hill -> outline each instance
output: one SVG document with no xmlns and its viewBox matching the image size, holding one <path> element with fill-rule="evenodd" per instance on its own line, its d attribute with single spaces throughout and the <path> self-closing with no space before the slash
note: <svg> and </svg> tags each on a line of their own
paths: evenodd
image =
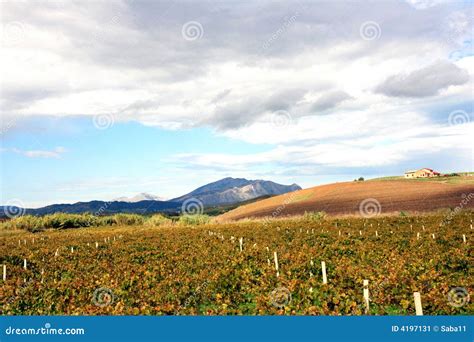
<svg viewBox="0 0 474 342">
<path fill-rule="evenodd" d="M 145 193 L 129 198 L 125 197 L 118 198 L 111 201 L 97 201 L 79 202 L 71 204 L 55 204 L 35 209 L 31 209 L 0 206 L 0 218 L 8 216 L 8 212 L 17 212 L 33 215 L 43 215 L 52 214 L 57 212 L 70 213 L 91 213 L 99 215 L 122 213 L 151 214 L 156 213 L 164 213 L 175 215 L 180 214 L 184 200 L 191 199 L 200 201 L 205 212 L 216 215 L 227 211 L 242 203 L 247 203 L 257 199 L 285 193 L 301 189 L 297 184 L 288 185 L 282 185 L 270 181 L 260 180 L 249 180 L 241 178 L 232 178 L 228 177 L 215 182 L 204 185 L 183 196 L 168 201 L 158 200 L 156 196 Z"/>
<path fill-rule="evenodd" d="M 112 201 L 133 203 L 143 201 L 151 201 L 149 200 L 158 201 L 165 201 L 165 199 L 161 197 L 146 193 L 141 193 L 132 197 L 128 197 L 124 196 L 113 199 Z"/>
<path fill-rule="evenodd" d="M 170 200 L 176 202 L 183 202 L 191 198 L 196 199 L 202 202 L 204 206 L 211 206 L 232 204 L 245 201 L 251 200 L 259 197 L 271 195 L 278 195 L 302 189 L 297 184 L 285 185 L 263 180 L 249 180 L 242 178 L 234 178 L 228 177 L 200 187 L 185 195 Z"/>
<path fill-rule="evenodd" d="M 394 180 L 375 180 L 362 182 L 344 182 L 318 186 L 267 199 L 239 207 L 220 216 L 218 220 L 235 220 L 252 217 L 270 217 L 296 215 L 300 215 L 307 211 L 323 211 L 331 215 L 359 215 L 363 212 L 389 213 L 393 212 L 406 211 L 426 212 L 442 208 L 453 208 L 457 207 L 474 208 L 474 184 L 466 182 L 459 184 L 448 184 L 441 182 L 433 182 Z"/>
</svg>

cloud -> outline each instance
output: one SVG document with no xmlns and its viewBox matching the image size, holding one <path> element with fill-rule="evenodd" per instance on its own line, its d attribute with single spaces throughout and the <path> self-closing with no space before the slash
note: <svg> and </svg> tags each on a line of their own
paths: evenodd
<svg viewBox="0 0 474 342">
<path fill-rule="evenodd" d="M 324 93 L 311 105 L 311 111 L 318 112 L 324 111 L 335 107 L 345 101 L 352 98 L 351 96 L 345 92 L 340 90 L 337 90 Z"/>
<path fill-rule="evenodd" d="M 263 1 L 234 4 L 222 2 L 115 2 L 44 2 L 36 4 L 13 2 L 1 4 L 5 23 L 20 23 L 23 28 L 21 36 L 1 42 L 0 69 L 3 75 L 0 97 L 3 113 L 11 117 L 61 117 L 110 113 L 116 122 L 115 129 L 124 121 L 136 121 L 144 125 L 176 130 L 207 126 L 216 134 L 253 144 L 275 144 L 290 165 L 294 151 L 297 163 L 343 165 L 343 160 L 353 160 L 354 164 L 371 163 L 363 153 L 364 148 L 381 158 L 386 153 L 390 162 L 402 159 L 402 150 L 378 146 L 386 143 L 382 136 L 391 136 L 390 146 L 399 146 L 406 137 L 402 133 L 413 126 L 430 127 L 430 137 L 422 137 L 426 154 L 436 149 L 438 136 L 448 123 L 449 108 L 472 101 L 472 75 L 474 71 L 474 57 L 462 53 L 454 63 L 448 61 L 450 55 L 461 47 L 459 43 L 469 39 L 470 7 L 439 1 L 410 1 L 416 8 L 400 1 L 367 2 L 307 2 L 303 4 Z M 202 37 L 191 42 L 182 37 L 182 26 L 189 21 L 198 21 L 203 27 Z M 380 27 L 380 37 L 369 42 L 360 35 L 361 24 L 374 20 Z M 280 129 L 272 124 L 272 114 L 285 109 L 291 116 L 290 124 Z M 22 128 L 23 120 L 7 120 L 3 124 L 8 130 L 7 140 Z M 364 138 L 380 135 L 380 139 L 367 140 L 363 147 L 353 147 Z M 413 143 L 424 130 L 417 130 L 409 137 Z M 274 163 L 285 164 L 280 158 L 263 155 Z"/>
<path fill-rule="evenodd" d="M 448 0 L 406 0 L 406 2 L 415 8 L 421 10 L 430 8 L 444 3 L 448 2 Z"/>
<path fill-rule="evenodd" d="M 442 90 L 450 86 L 461 85 L 469 81 L 469 75 L 467 71 L 462 69 L 450 62 L 441 61 L 431 65 L 411 72 L 407 74 L 402 74 L 391 76 L 378 86 L 375 91 L 389 96 L 402 97 L 424 97 L 436 95 Z"/>
<path fill-rule="evenodd" d="M 15 148 L 11 149 L 11 151 L 15 153 L 20 154 L 29 158 L 53 158 L 57 159 L 61 158 L 62 154 L 66 152 L 66 149 L 62 147 L 57 147 L 53 150 L 23 150 Z"/>
</svg>

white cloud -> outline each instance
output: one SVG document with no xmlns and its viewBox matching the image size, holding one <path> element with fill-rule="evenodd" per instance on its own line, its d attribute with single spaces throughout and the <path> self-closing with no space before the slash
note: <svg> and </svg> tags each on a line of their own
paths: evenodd
<svg viewBox="0 0 474 342">
<path fill-rule="evenodd" d="M 255 144 L 278 144 L 271 152 L 247 156 L 219 155 L 186 155 L 179 158 L 204 166 L 218 163 L 224 167 L 254 165 L 260 160 L 270 163 L 309 163 L 343 167 L 349 166 L 393 164 L 405 159 L 404 155 L 433 152 L 460 145 L 468 134 L 465 130 L 444 136 L 449 110 L 440 125 L 437 112 L 472 101 L 474 58 L 464 56 L 455 62 L 446 62 L 450 55 L 469 34 L 469 5 L 463 10 L 448 1 L 409 1 L 414 7 L 397 1 L 371 2 L 334 2 L 287 5 L 271 2 L 253 4 L 146 2 L 37 3 L 4 3 L 4 23 L 21 23 L 16 39 L 8 39 L 8 32 L 3 34 L 0 69 L 4 76 L 0 100 L 6 116 L 19 116 L 112 114 L 116 122 L 134 120 L 146 125 L 175 129 L 203 126 L 209 126 L 222 135 Z M 204 35 L 195 41 L 186 41 L 181 35 L 182 24 L 192 20 L 203 25 Z M 381 36 L 372 42 L 360 38 L 360 25 L 374 20 L 381 28 Z M 272 114 L 279 110 L 289 111 L 293 123 L 282 129 L 272 125 Z M 30 151 L 29 156 L 58 157 L 61 151 Z M 267 48 L 262 49 L 275 32 L 280 32 Z M 377 89 L 390 97 L 378 94 Z"/>
<path fill-rule="evenodd" d="M 389 96 L 406 97 L 424 97 L 438 94 L 440 90 L 453 86 L 463 85 L 469 81 L 469 75 L 467 71 L 460 68 L 453 63 L 445 62 L 439 62 L 411 72 L 398 75 L 391 76 L 378 86 L 377 85 L 376 91 Z"/>
<path fill-rule="evenodd" d="M 53 150 L 24 150 L 15 148 L 11 149 L 12 152 L 23 155 L 29 158 L 59 158 L 63 155 L 62 154 L 66 152 L 66 149 L 62 147 L 57 147 Z"/>
</svg>

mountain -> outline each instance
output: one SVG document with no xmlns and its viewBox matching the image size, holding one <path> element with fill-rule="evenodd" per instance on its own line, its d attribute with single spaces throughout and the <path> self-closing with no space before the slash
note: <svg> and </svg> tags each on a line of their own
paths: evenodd
<svg viewBox="0 0 474 342">
<path fill-rule="evenodd" d="M 119 197 L 112 200 L 112 201 L 119 202 L 123 202 L 134 203 L 142 201 L 151 201 L 149 200 L 156 201 L 165 201 L 165 199 L 161 197 L 146 193 L 141 193 L 131 197 Z"/>
<path fill-rule="evenodd" d="M 172 199 L 171 201 L 178 202 L 182 202 L 192 198 L 200 200 L 204 206 L 226 205 L 245 201 L 264 196 L 273 195 L 278 195 L 302 189 L 297 184 L 285 185 L 263 180 L 249 180 L 242 178 L 234 178 L 228 177 L 218 181 L 202 186 L 183 196 Z"/>
<path fill-rule="evenodd" d="M 232 178 L 228 177 L 218 181 L 202 186 L 187 194 L 171 200 L 165 201 L 161 200 L 157 197 L 146 193 L 142 193 L 130 198 L 124 197 L 120 197 L 110 201 L 99 201 L 79 202 L 71 204 L 55 204 L 40 208 L 34 209 L 20 209 L 21 212 L 32 215 L 44 215 L 58 212 L 69 213 L 90 213 L 100 215 L 123 213 L 150 214 L 159 212 L 173 214 L 177 214 L 181 211 L 184 201 L 188 199 L 197 199 L 202 202 L 204 207 L 220 207 L 224 211 L 226 206 L 236 205 L 241 202 L 263 198 L 281 194 L 301 189 L 298 185 L 294 184 L 290 185 L 282 185 L 270 181 L 258 180 L 249 180 L 241 178 Z M 5 213 L 9 211 L 7 207 L 0 206 L 0 218 L 6 216 Z M 233 209 L 229 206 L 227 210 Z"/>
<path fill-rule="evenodd" d="M 25 209 L 24 213 L 31 215 L 45 215 L 58 212 L 69 213 L 83 213 L 87 212 L 97 215 L 102 215 L 120 213 L 127 213 L 148 214 L 160 212 L 177 213 L 183 204 L 169 201 L 150 201 L 128 202 L 119 202 L 91 201 L 89 202 L 79 202 L 71 204 L 55 204 L 40 208 L 34 209 Z M 5 207 L 1 207 L 0 218 L 4 213 Z"/>
</svg>

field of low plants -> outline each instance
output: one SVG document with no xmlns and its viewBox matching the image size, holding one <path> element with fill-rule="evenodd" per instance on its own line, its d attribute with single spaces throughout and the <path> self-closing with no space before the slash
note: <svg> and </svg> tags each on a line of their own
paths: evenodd
<svg viewBox="0 0 474 342">
<path fill-rule="evenodd" d="M 10 226 L 0 230 L 0 271 L 5 277 L 0 286 L 0 312 L 7 315 L 105 315 L 264 315 L 268 314 L 307 315 L 415 315 L 414 292 L 420 292 L 423 314 L 444 315 L 474 314 L 474 307 L 468 295 L 473 291 L 474 278 L 472 271 L 473 212 L 458 212 L 447 220 L 445 214 L 359 218 L 330 219 L 320 215 L 307 215 L 298 219 L 264 220 L 214 224 L 186 219 L 179 224 L 158 219 L 156 224 L 141 222 L 116 222 L 112 225 L 74 229 L 40 229 L 35 233 Z M 326 283 L 323 282 L 323 261 L 326 269 Z"/>
</svg>

